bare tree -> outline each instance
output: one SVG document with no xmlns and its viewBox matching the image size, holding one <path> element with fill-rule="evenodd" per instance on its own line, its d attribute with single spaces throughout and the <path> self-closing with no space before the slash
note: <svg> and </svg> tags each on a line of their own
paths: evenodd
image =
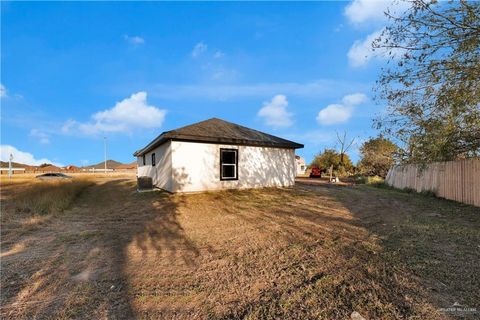
<svg viewBox="0 0 480 320">
<path fill-rule="evenodd" d="M 340 145 L 340 164 L 343 164 L 344 162 L 344 156 L 349 149 L 353 144 L 355 140 L 355 138 L 351 138 L 353 139 L 348 143 L 347 140 L 347 134 L 345 130 L 342 138 L 336 130 L 336 135 L 339 143 Z"/>
</svg>

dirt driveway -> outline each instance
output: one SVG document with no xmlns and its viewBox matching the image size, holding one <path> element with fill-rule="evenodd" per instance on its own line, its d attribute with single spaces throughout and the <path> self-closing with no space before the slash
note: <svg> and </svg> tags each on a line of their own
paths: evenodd
<svg viewBox="0 0 480 320">
<path fill-rule="evenodd" d="M 130 178 L 99 182 L 85 190 L 69 209 L 60 214 L 43 216 L 19 215 L 14 219 L 2 222 L 2 271 L 1 314 L 2 318 L 111 319 L 150 318 L 181 319 L 264 319 L 283 318 L 306 319 L 346 319 L 355 310 L 368 319 L 398 319 L 405 318 L 434 319 L 453 318 L 459 315 L 438 311 L 457 302 L 464 306 L 480 309 L 480 232 L 480 213 L 478 208 L 432 198 L 365 186 L 337 187 L 299 183 L 293 189 L 270 189 L 218 192 L 183 195 L 172 195 L 160 192 L 136 193 L 134 183 Z M 466 317 L 475 318 L 480 314 L 468 313 Z"/>
</svg>

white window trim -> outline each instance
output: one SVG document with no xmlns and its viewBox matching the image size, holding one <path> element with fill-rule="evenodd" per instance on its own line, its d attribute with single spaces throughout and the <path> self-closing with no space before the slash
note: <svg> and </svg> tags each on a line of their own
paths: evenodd
<svg viewBox="0 0 480 320">
<path fill-rule="evenodd" d="M 220 148 L 220 179 L 221 181 L 238 180 L 238 149 L 224 148 Z M 234 152 L 235 154 L 235 164 L 228 164 L 222 163 L 222 154 L 224 151 L 229 152 Z M 234 170 L 234 176 L 232 177 L 227 177 L 223 176 L 223 170 L 222 170 L 224 166 L 233 166 Z"/>
</svg>

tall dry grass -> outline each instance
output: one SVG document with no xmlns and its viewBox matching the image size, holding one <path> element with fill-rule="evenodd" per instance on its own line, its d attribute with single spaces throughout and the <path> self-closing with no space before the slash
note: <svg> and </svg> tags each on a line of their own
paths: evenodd
<svg viewBox="0 0 480 320">
<path fill-rule="evenodd" d="M 92 180 L 84 178 L 78 179 L 56 181 L 43 181 L 34 183 L 25 188 L 15 195 L 13 199 L 16 210 L 21 212 L 30 213 L 36 215 L 42 215 L 59 213 L 68 208 L 75 199 L 89 186 L 95 184 Z"/>
</svg>

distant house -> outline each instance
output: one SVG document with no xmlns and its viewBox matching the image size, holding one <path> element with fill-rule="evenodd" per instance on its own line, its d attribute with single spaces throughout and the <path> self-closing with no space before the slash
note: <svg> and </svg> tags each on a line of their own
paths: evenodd
<svg viewBox="0 0 480 320">
<path fill-rule="evenodd" d="M 305 159 L 297 155 L 295 155 L 296 173 L 297 176 L 304 175 L 305 175 L 307 167 L 306 166 Z"/>
<path fill-rule="evenodd" d="M 9 174 L 11 172 L 13 174 L 21 173 L 25 173 L 26 171 L 26 169 L 24 168 L 12 167 L 10 172 L 10 168 L 8 168 L 0 167 L 0 174 Z"/>
<path fill-rule="evenodd" d="M 33 171 L 35 167 L 19 163 L 13 162 L 11 162 L 12 170 L 12 174 L 25 173 L 29 171 Z M 0 174 L 8 174 L 9 172 L 9 162 L 0 161 Z"/>
<path fill-rule="evenodd" d="M 137 177 L 151 177 L 154 186 L 172 192 L 193 192 L 197 191 L 275 186 L 292 186 L 296 175 L 295 154 L 295 149 L 304 147 L 303 145 L 255 130 L 219 119 L 211 119 L 162 133 L 148 145 L 134 153 L 137 158 Z"/>
<path fill-rule="evenodd" d="M 69 165 L 63 168 L 65 171 L 72 172 L 76 172 L 80 171 L 80 168 L 74 165 Z"/>
</svg>

